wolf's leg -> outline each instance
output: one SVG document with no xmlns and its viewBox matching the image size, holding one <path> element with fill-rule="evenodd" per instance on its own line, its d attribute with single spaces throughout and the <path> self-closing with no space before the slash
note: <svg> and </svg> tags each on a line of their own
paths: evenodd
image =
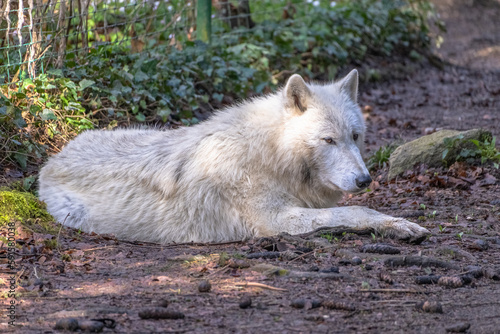
<svg viewBox="0 0 500 334">
<path fill-rule="evenodd" d="M 51 184 L 50 186 L 46 186 L 40 189 L 39 193 L 40 195 L 40 199 L 44 201 L 47 205 L 48 210 L 57 221 L 67 226 L 81 229 L 88 232 L 93 231 L 92 226 L 88 226 L 88 212 L 83 203 L 79 198 L 77 193 L 57 184 Z"/>
<path fill-rule="evenodd" d="M 392 217 L 378 212 L 365 207 L 357 206 L 350 206 L 346 207 L 338 207 L 323 209 L 312 209 L 296 207 L 286 209 L 278 214 L 272 224 L 274 230 L 296 234 L 309 232 L 321 227 L 345 227 L 360 230 L 372 229 L 386 236 L 412 241 L 420 241 L 431 233 L 428 230 L 416 224 L 401 218 Z"/>
</svg>

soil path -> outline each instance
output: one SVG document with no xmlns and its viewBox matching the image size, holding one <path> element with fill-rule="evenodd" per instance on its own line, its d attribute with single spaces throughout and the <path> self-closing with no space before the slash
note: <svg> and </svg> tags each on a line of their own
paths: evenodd
<svg viewBox="0 0 500 334">
<path fill-rule="evenodd" d="M 434 1 L 441 15 L 441 18 L 448 23 L 448 32 L 441 48 L 436 50 L 436 53 L 454 65 L 476 69 L 483 71 L 488 70 L 500 70 L 500 26 L 498 23 L 498 19 L 500 12 L 500 1 L 496 0 L 441 0 Z"/>
<path fill-rule="evenodd" d="M 456 331 L 475 333 L 500 333 L 500 171 L 490 166 L 467 166 L 458 164 L 449 169 L 417 168 L 395 182 L 386 182 L 384 168 L 376 173 L 372 192 L 344 199 L 344 204 L 368 205 L 378 210 L 419 222 L 433 232 L 433 236 L 419 245 L 411 245 L 377 236 L 363 236 L 323 232 L 303 238 L 284 236 L 223 245 L 176 245 L 166 246 L 126 243 L 107 236 L 90 235 L 63 228 L 57 237 L 58 247 L 50 249 L 50 236 L 24 231 L 24 246 L 17 261 L 24 268 L 18 277 L 21 295 L 17 310 L 18 333 L 51 333 L 57 320 L 68 318 L 85 319 L 112 319 L 117 327 L 103 329 L 108 333 L 376 333 L 384 332 L 441 333 Z M 467 129 L 483 127 L 500 136 L 500 1 L 435 0 L 436 4 L 449 29 L 444 44 L 435 52 L 452 64 L 441 70 L 430 65 L 419 66 L 411 63 L 396 68 L 390 64 L 377 64 L 387 80 L 362 87 L 360 103 L 367 106 L 368 147 L 371 151 L 400 139 L 413 139 L 437 128 Z M 139 312 L 154 307 L 183 312 L 183 319 L 141 319 Z M 199 292 L 198 285 L 203 280 L 209 280 L 212 286 L 210 292 Z M 426 312 L 418 304 L 426 301 L 437 302 L 442 308 L 425 306 Z M 239 307 L 245 297 L 253 302 L 249 308 Z M 452 277 L 437 282 L 428 275 Z M 268 258 L 252 258 L 248 254 L 263 253 Z M 379 253 L 370 252 L 366 247 L 374 244 Z M 424 279 L 433 280 L 433 284 L 420 284 Z M 2 322 L 0 330 L 9 328 Z"/>
</svg>

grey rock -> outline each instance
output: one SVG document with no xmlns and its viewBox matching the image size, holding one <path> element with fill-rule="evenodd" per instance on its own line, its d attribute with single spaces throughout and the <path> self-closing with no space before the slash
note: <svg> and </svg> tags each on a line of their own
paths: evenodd
<svg viewBox="0 0 500 334">
<path fill-rule="evenodd" d="M 481 141 L 493 135 L 489 132 L 481 129 L 474 129 L 462 132 L 453 130 L 442 130 L 426 136 L 424 136 L 400 146 L 391 154 L 389 161 L 390 166 L 388 178 L 392 179 L 407 170 L 412 169 L 415 164 L 419 163 L 423 163 L 430 167 L 438 167 L 443 165 L 442 155 L 446 148 L 444 141 L 445 138 L 455 139 L 462 135 L 463 139 L 458 142 L 454 149 L 451 149 L 446 156 L 446 161 L 449 165 L 454 162 L 457 156 L 463 148 L 475 146 L 467 140 L 474 139 Z"/>
</svg>

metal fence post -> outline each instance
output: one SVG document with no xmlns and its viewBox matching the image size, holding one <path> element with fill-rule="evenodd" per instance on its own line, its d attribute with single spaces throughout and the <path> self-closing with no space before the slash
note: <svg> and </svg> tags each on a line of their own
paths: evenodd
<svg viewBox="0 0 500 334">
<path fill-rule="evenodd" d="M 206 43 L 211 43 L 211 0 L 198 0 L 197 3 L 196 21 L 197 39 L 202 41 Z"/>
</svg>

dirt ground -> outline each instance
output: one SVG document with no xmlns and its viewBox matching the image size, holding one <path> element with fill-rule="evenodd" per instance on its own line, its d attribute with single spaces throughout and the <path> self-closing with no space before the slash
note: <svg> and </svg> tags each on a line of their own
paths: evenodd
<svg viewBox="0 0 500 334">
<path fill-rule="evenodd" d="M 421 166 L 407 172 L 395 181 L 387 182 L 387 168 L 375 172 L 371 192 L 345 198 L 343 205 L 365 205 L 391 215 L 405 217 L 431 230 L 434 235 L 417 246 L 374 235 L 358 235 L 333 231 L 295 237 L 286 235 L 249 241 L 214 245 L 158 245 L 118 241 L 111 236 L 91 235 L 63 228 L 57 236 L 58 247 L 49 247 L 52 236 L 24 231 L 20 241 L 25 245 L 16 261 L 22 270 L 18 272 L 20 297 L 17 311 L 17 333 L 55 333 L 54 324 L 62 319 L 73 318 L 80 320 L 104 319 L 106 333 L 365 333 L 444 333 L 449 332 L 500 333 L 500 171 L 492 166 L 472 166 L 456 164 L 447 169 L 431 169 Z M 411 140 L 440 128 L 464 130 L 482 127 L 500 135 L 500 1 L 435 0 L 436 4 L 449 29 L 443 45 L 434 52 L 449 64 L 440 69 L 430 64 L 426 65 L 378 63 L 378 69 L 393 79 L 362 85 L 360 103 L 365 110 L 368 129 L 368 150 L 372 152 L 381 146 L 400 140 Z M 212 284 L 209 292 L 200 292 L 199 284 L 206 279 Z M 0 331 L 11 330 L 2 315 Z M 142 319 L 159 315 L 180 319 Z M 0 263 L 3 272 L 7 265 Z"/>
</svg>

